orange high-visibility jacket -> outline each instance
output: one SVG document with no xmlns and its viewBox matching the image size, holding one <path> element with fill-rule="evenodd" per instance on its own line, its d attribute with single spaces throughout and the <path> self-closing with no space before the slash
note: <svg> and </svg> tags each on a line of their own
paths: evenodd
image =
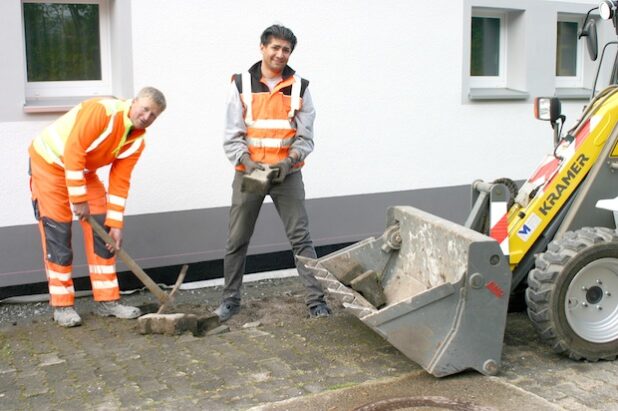
<svg viewBox="0 0 618 411">
<path fill-rule="evenodd" d="M 132 100 L 96 98 L 86 101 L 76 106 L 49 126 L 35 138 L 29 149 L 32 160 L 44 166 L 56 168 L 64 170 L 70 203 L 78 203 L 87 201 L 85 173 L 94 172 L 101 167 L 111 164 L 109 181 L 106 222 L 106 226 L 121 228 L 123 224 L 123 215 L 129 190 L 131 173 L 145 146 L 144 135 L 145 129 L 132 129 L 132 123 L 128 116 Z"/>
<path fill-rule="evenodd" d="M 234 75 L 233 79 L 239 91 L 245 110 L 244 122 L 247 128 L 246 140 L 251 159 L 256 162 L 270 164 L 278 163 L 288 157 L 289 149 L 293 142 L 296 134 L 293 120 L 295 113 L 302 108 L 302 98 L 309 82 L 294 73 L 292 69 L 286 66 L 282 74 L 282 81 L 274 87 L 272 91 L 261 80 L 260 62 L 258 62 L 245 73 Z M 240 163 L 235 169 L 243 171 L 245 167 Z M 305 163 L 299 162 L 293 165 L 299 169 Z"/>
</svg>

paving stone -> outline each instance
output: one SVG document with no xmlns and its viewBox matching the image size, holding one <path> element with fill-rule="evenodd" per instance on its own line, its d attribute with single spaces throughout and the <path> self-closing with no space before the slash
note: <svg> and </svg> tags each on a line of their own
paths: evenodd
<svg viewBox="0 0 618 411">
<path fill-rule="evenodd" d="M 203 339 L 195 336 L 191 334 L 183 334 L 177 339 L 177 343 L 179 344 L 190 343 L 194 342 L 203 343 Z"/>
<path fill-rule="evenodd" d="M 243 324 L 242 328 L 246 329 L 251 328 L 255 328 L 260 326 L 261 324 L 261 322 L 259 321 L 253 321 L 255 322 L 251 322 Z"/>
<path fill-rule="evenodd" d="M 434 379 L 353 316 L 333 304 L 334 314 L 323 321 L 306 319 L 301 285 L 296 280 L 270 282 L 261 288 L 257 285 L 245 288 L 249 297 L 258 293 L 273 305 L 298 312 L 295 321 L 266 321 L 259 310 L 260 306 L 250 299 L 242 300 L 247 308 L 225 324 L 231 332 L 207 336 L 195 336 L 189 333 L 178 336 L 140 334 L 136 322 L 94 317 L 85 307 L 89 302 L 77 301 L 79 312 L 84 314 L 84 326 L 69 330 L 60 328 L 51 321 L 23 322 L 16 326 L 0 328 L 0 409 L 61 409 L 65 410 L 102 409 L 165 409 L 244 410 L 258 405 L 304 396 L 324 395 L 347 387 L 411 374 L 429 388 L 460 381 L 498 381 L 505 386 L 514 387 L 527 398 L 537 398 L 563 410 L 595 409 L 609 411 L 618 401 L 618 362 L 602 361 L 598 363 L 575 362 L 557 355 L 540 343 L 524 313 L 509 314 L 502 367 L 498 376 L 489 378 L 473 372 L 445 379 Z M 219 302 L 221 288 L 195 291 L 186 295 L 181 289 L 175 303 L 197 310 L 204 301 Z M 128 302 L 137 305 L 151 301 L 148 293 L 127 296 Z M 243 328 L 243 325 L 260 321 L 259 328 Z"/>
<path fill-rule="evenodd" d="M 40 396 L 48 393 L 49 391 L 48 387 L 42 382 L 36 383 L 34 380 L 27 385 L 23 387 L 23 395 L 27 398 L 36 396 Z"/>
<path fill-rule="evenodd" d="M 351 260 L 347 260 L 336 263 L 336 268 L 331 270 L 336 277 L 344 284 L 349 285 L 352 280 L 363 273 L 364 269 L 356 262 Z"/>
<path fill-rule="evenodd" d="M 205 410 L 220 411 L 226 411 L 230 409 L 230 406 L 222 401 L 205 397 L 207 398 L 200 398 L 196 401 L 194 405 L 195 409 Z"/>
<path fill-rule="evenodd" d="M 369 270 L 355 278 L 350 282 L 350 286 L 355 290 L 361 293 L 366 300 L 370 302 L 373 306 L 378 308 L 382 306 L 386 303 L 386 298 L 376 272 L 372 270 Z"/>
<path fill-rule="evenodd" d="M 97 411 L 115 411 L 119 409 L 121 405 L 121 403 L 116 399 L 112 397 L 113 398 L 105 399 L 99 402 L 95 402 L 93 405 L 93 409 Z"/>
<path fill-rule="evenodd" d="M 196 336 L 198 333 L 198 321 L 197 316 L 190 314 L 175 313 L 177 314 L 147 314 L 138 318 L 138 329 L 141 334 L 154 334 L 177 335 L 186 332 L 190 332 Z"/>
<path fill-rule="evenodd" d="M 39 355 L 40 362 L 39 365 L 41 367 L 45 367 L 64 363 L 67 361 L 63 358 L 59 358 L 57 353 L 49 353 L 47 354 L 43 354 Z"/>
<path fill-rule="evenodd" d="M 58 405 L 50 403 L 49 399 L 42 395 L 31 397 L 27 399 L 30 408 L 38 411 L 53 410 L 57 409 Z"/>
<path fill-rule="evenodd" d="M 62 403 L 69 400 L 81 397 L 85 392 L 81 389 L 76 388 L 74 382 L 69 379 L 60 379 L 58 380 L 53 380 L 49 381 L 48 386 L 53 397 L 58 403 Z"/>
<path fill-rule="evenodd" d="M 167 386 L 154 379 L 148 378 L 143 378 L 138 381 L 137 384 L 143 393 L 147 394 L 168 389 Z"/>
<path fill-rule="evenodd" d="M 318 384 L 306 384 L 302 386 L 303 389 L 309 393 L 318 393 L 324 391 L 325 391 L 326 388 L 322 385 Z"/>
<path fill-rule="evenodd" d="M 266 359 L 258 362 L 259 365 L 264 367 L 270 370 L 272 377 L 277 378 L 286 378 L 292 374 L 293 372 L 290 367 L 287 363 L 278 358 L 269 358 L 271 359 Z"/>
<path fill-rule="evenodd" d="M 0 392 L 0 409 L 11 409 L 17 402 L 20 398 L 21 392 L 18 388 L 14 386 L 12 390 L 8 390 Z"/>
<path fill-rule="evenodd" d="M 8 378 L 7 375 L 11 374 L 15 374 L 17 370 L 16 368 L 3 368 L 1 369 L 0 370 L 0 376 L 2 376 L 2 378 Z"/>
<path fill-rule="evenodd" d="M 163 390 L 160 390 L 145 392 L 143 394 L 144 399 L 153 402 L 157 404 L 169 402 L 170 398 L 170 391 L 167 389 Z"/>
<path fill-rule="evenodd" d="M 219 317 L 213 313 L 208 313 L 210 314 L 198 316 L 198 330 L 200 334 L 203 334 L 218 327 L 220 324 Z"/>
<path fill-rule="evenodd" d="M 206 332 L 206 335 L 215 335 L 225 333 L 230 331 L 230 330 L 229 326 L 225 325 L 220 325 Z"/>
</svg>

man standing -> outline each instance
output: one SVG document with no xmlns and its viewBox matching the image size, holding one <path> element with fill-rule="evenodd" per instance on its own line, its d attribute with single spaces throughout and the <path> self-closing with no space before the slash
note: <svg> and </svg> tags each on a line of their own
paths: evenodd
<svg viewBox="0 0 618 411">
<path fill-rule="evenodd" d="M 283 222 L 287 236 L 292 246 L 299 275 L 307 290 L 306 303 L 312 317 L 325 317 L 331 313 L 325 302 L 322 288 L 313 275 L 295 256 L 317 258 L 308 228 L 308 217 L 304 204 L 305 194 L 301 171 L 305 158 L 313 151 L 313 126 L 315 112 L 308 88 L 308 81 L 298 76 L 287 64 L 289 58 L 296 45 L 296 37 L 290 29 L 274 24 L 262 33 L 260 46 L 262 60 L 253 65 L 247 72 L 233 76 L 226 114 L 226 126 L 223 146 L 228 159 L 236 166 L 224 265 L 225 284 L 222 303 L 215 311 L 221 321 L 226 321 L 240 310 L 242 278 L 244 273 L 247 250 L 265 195 L 240 190 L 243 174 L 264 168 L 262 164 L 266 164 L 278 171 L 268 192 Z"/>
<path fill-rule="evenodd" d="M 95 311 L 98 315 L 122 318 L 137 318 L 141 313 L 138 308 L 119 304 L 120 292 L 116 275 L 114 250 L 121 246 L 124 209 L 129 190 L 131 173 L 145 146 L 144 137 L 145 131 L 166 108 L 165 97 L 158 89 L 147 87 L 140 91 L 134 99 L 125 101 L 111 98 L 94 98 L 81 103 L 54 122 L 35 138 L 29 148 L 32 201 L 42 240 L 44 261 L 54 319 L 60 326 L 71 327 L 81 325 L 81 319 L 74 307 L 75 294 L 72 279 L 72 264 L 71 229 L 73 214 L 78 217 L 82 226 L 93 296 L 97 303 Z M 116 244 L 107 244 L 95 235 L 86 219 L 90 216 L 106 226 Z M 108 194 L 96 173 L 97 168 L 110 165 Z"/>
</svg>

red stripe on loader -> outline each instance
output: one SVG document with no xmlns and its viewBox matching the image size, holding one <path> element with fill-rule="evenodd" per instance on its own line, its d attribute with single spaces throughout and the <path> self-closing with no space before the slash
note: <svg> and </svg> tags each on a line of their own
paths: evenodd
<svg viewBox="0 0 618 411">
<path fill-rule="evenodd" d="M 496 283 L 493 281 L 488 282 L 485 287 L 496 296 L 496 297 L 501 298 L 504 296 L 504 292 L 500 286 Z"/>
<path fill-rule="evenodd" d="M 502 218 L 490 229 L 490 237 L 494 238 L 498 243 L 502 243 L 502 241 L 508 237 L 508 227 L 507 214 L 504 214 Z"/>
</svg>

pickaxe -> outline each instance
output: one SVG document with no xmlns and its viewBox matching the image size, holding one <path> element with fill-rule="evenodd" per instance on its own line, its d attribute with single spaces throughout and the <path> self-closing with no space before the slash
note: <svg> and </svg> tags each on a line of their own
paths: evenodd
<svg viewBox="0 0 618 411">
<path fill-rule="evenodd" d="M 97 235 L 108 244 L 114 245 L 115 253 L 128 267 L 138 278 L 156 297 L 160 301 L 161 305 L 157 313 L 159 314 L 163 313 L 164 309 L 173 303 L 173 299 L 174 295 L 184 280 L 188 269 L 188 265 L 183 265 L 175 284 L 169 294 L 164 292 L 140 267 L 124 249 L 115 247 L 115 241 L 103 227 L 90 215 L 88 221 Z"/>
</svg>

